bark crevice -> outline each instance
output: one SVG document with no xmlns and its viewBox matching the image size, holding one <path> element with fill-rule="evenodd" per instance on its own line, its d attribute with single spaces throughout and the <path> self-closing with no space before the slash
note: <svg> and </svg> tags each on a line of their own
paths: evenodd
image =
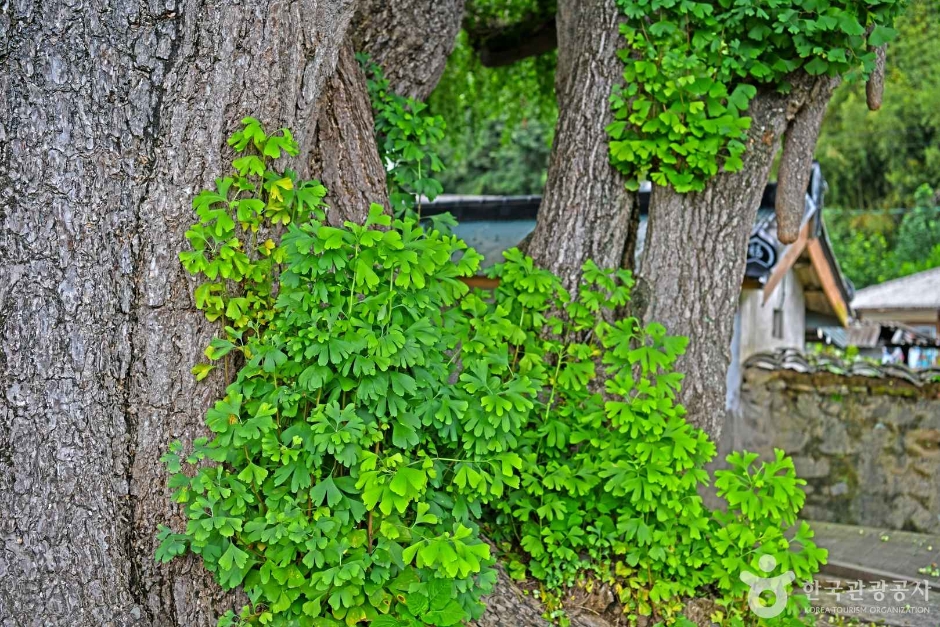
<svg viewBox="0 0 940 627">
<path fill-rule="evenodd" d="M 134 366 L 138 361 L 138 341 L 140 334 L 141 309 L 145 306 L 140 278 L 132 282 L 130 297 L 131 305 L 127 320 L 128 368 L 120 385 L 124 392 L 123 414 L 125 419 L 127 468 L 124 475 L 127 487 L 125 512 L 120 519 L 126 524 L 124 547 L 129 570 L 128 588 L 135 605 L 140 609 L 148 622 L 154 623 L 154 616 L 147 602 L 147 588 L 143 560 L 153 560 L 152 554 L 141 554 L 138 549 L 142 539 L 138 537 L 139 529 L 134 523 L 137 519 L 138 497 L 131 488 L 135 481 L 134 473 L 136 466 L 137 447 L 136 434 L 139 428 L 138 413 L 132 394 L 134 387 Z M 150 193 L 150 188 L 157 174 L 157 163 L 156 154 L 162 133 L 163 105 L 167 90 L 167 85 L 155 81 L 153 102 L 143 134 L 152 143 L 142 176 L 144 183 L 141 198 L 134 204 L 132 230 L 135 234 L 130 243 L 130 274 L 138 278 L 144 263 L 144 257 L 139 234 L 143 223 L 144 204 Z M 182 34 L 185 29 L 184 13 L 169 12 L 164 16 L 171 26 L 169 51 L 163 64 L 160 75 L 165 78 L 170 75 L 175 67 L 182 48 Z M 175 607 L 171 603 L 168 617 L 172 624 L 177 623 Z"/>
<path fill-rule="evenodd" d="M 310 157 L 312 175 L 318 178 L 328 189 L 327 201 L 330 206 L 327 212 L 327 221 L 334 225 L 341 225 L 347 220 L 363 224 L 371 203 L 381 204 L 389 211 L 385 168 L 379 157 L 374 138 L 374 119 L 364 74 L 355 58 L 352 43 L 347 41 L 340 52 L 335 73 L 328 83 L 319 104 L 320 114 L 317 121 L 316 138 Z"/>
</svg>

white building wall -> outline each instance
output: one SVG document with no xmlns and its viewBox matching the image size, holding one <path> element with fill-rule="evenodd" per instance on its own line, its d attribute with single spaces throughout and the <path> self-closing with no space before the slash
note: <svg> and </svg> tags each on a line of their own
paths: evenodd
<svg viewBox="0 0 940 627">
<path fill-rule="evenodd" d="M 771 351 L 782 348 L 793 348 L 803 351 L 805 342 L 805 301 L 802 285 L 791 269 L 764 304 L 762 289 L 742 289 L 739 308 L 740 323 L 739 356 L 741 363 L 756 352 Z M 780 338 L 774 335 L 774 324 L 775 310 L 782 317 Z"/>
</svg>

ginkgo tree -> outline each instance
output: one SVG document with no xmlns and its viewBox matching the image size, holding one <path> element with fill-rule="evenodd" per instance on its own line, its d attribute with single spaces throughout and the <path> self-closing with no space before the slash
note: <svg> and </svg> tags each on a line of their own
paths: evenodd
<svg viewBox="0 0 940 627">
<path fill-rule="evenodd" d="M 54 625 L 206 625 L 245 598 L 225 592 L 189 560 L 167 558 L 193 551 L 216 579 L 266 599 L 257 621 L 275 606 L 295 615 L 338 614 L 351 621 L 395 603 L 395 620 L 435 612 L 438 623 L 473 614 L 492 568 L 477 528 L 488 505 L 531 498 L 529 514 L 500 513 L 529 532 L 519 563 L 529 568 L 546 528 L 559 555 L 581 554 L 577 532 L 556 527 L 563 507 L 557 497 L 534 503 L 542 463 L 552 464 L 552 490 L 586 490 L 588 478 L 567 479 L 565 450 L 517 452 L 519 446 L 558 446 L 584 427 L 546 407 L 567 393 L 551 389 L 591 378 L 581 355 L 525 381 L 519 367 L 535 368 L 539 350 L 556 358 L 560 348 L 504 349 L 546 339 L 518 329 L 544 327 L 550 312 L 530 311 L 524 325 L 486 299 L 468 299 L 457 278 L 474 270 L 473 257 L 448 235 L 429 236 L 418 224 L 383 225 L 370 203 L 389 207 L 387 173 L 376 140 L 368 84 L 354 52 L 364 52 L 384 68 L 391 92 L 422 99 L 434 86 L 461 22 L 461 0 L 359 0 L 337 3 L 183 0 L 164 6 L 124 1 L 48 2 L 10 5 L 3 38 L 0 262 L 1 333 L 0 460 L 4 465 L 0 524 L 14 550 L 4 557 L 0 604 L 13 621 Z M 727 322 L 748 216 L 725 213 L 747 197 L 728 190 L 763 188 L 765 170 L 748 162 L 770 150 L 792 121 L 777 110 L 817 112 L 831 75 L 796 71 L 790 94 L 760 84 L 745 116 L 752 118 L 740 173 L 720 173 L 700 192 L 683 195 L 658 187 L 653 225 L 646 250 L 648 269 L 634 288 L 633 306 L 652 303 L 645 315 L 692 339 L 677 367 L 688 373 L 681 394 L 707 400 L 720 396 Z M 611 89 L 623 81 L 625 39 L 615 36 L 626 16 L 614 0 L 527 2 L 542 19 L 557 8 L 558 78 L 560 111 L 542 224 L 528 251 L 570 288 L 592 258 L 601 269 L 620 266 L 635 213 L 621 175 L 606 162 Z M 819 13 L 845 9 L 865 28 L 866 48 L 899 2 L 802 1 L 793 39 Z M 513 624 L 538 623 L 540 613 L 502 586 L 486 611 Z M 463 379 L 440 384 L 454 356 L 433 343 L 456 333 L 447 326 L 481 318 L 461 347 Z M 503 269 L 507 285 L 518 272 L 527 287 L 513 297 L 524 303 L 547 278 L 524 256 Z M 368 450 L 379 457 L 367 484 L 346 465 Z M 210 184 L 246 138 L 231 184 Z M 225 141 L 249 115 L 260 122 L 229 147 Z M 456 570 L 440 565 L 447 546 L 464 561 Z M 368 564 L 380 544 L 409 550 L 410 564 L 391 549 Z M 410 309 L 413 323 L 396 331 L 387 321 Z M 197 222 L 192 225 L 192 197 L 208 186 Z M 420 583 L 390 580 L 392 571 L 426 575 Z M 653 519 L 623 527 L 645 540 Z M 322 263 L 341 268 L 333 275 L 311 284 Z M 178 468 L 170 489 L 181 502 L 167 501 L 167 470 Z M 264 133 L 262 127 L 291 127 L 292 135 Z M 371 512 L 361 498 L 364 490 L 378 497 Z M 656 12 L 703 3 L 661 3 Z M 599 431 L 621 417 L 604 412 Z M 761 522 L 781 523 L 771 508 Z M 545 578 L 566 574 L 543 565 Z M 199 290 L 187 269 L 205 278 Z M 255 493 L 270 486 L 270 504 Z M 398 290 L 411 300 L 388 300 Z M 717 10 L 741 8 L 721 1 Z"/>
</svg>

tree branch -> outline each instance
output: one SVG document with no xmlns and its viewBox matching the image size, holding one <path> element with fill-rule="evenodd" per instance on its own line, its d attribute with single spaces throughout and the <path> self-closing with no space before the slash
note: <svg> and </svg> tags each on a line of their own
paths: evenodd
<svg viewBox="0 0 940 627">
<path fill-rule="evenodd" d="M 880 109 L 882 105 L 884 89 L 887 45 L 878 46 L 874 51 L 876 56 L 875 66 L 866 84 L 867 107 L 872 111 L 876 111 Z"/>
<path fill-rule="evenodd" d="M 368 54 L 371 60 L 381 66 L 393 93 L 423 101 L 430 95 L 443 73 L 447 59 L 454 47 L 464 16 L 464 0 L 399 0 L 392 2 L 385 0 L 359 0 L 350 31 L 356 51 Z"/>
<path fill-rule="evenodd" d="M 540 55 L 555 49 L 558 43 L 555 16 L 551 15 L 540 19 L 528 19 L 484 34 L 471 32 L 471 43 L 484 67 L 500 67 L 510 65 L 526 58 Z"/>
<path fill-rule="evenodd" d="M 775 207 L 778 239 L 785 244 L 793 243 L 798 237 L 805 207 L 805 196 L 809 181 L 813 156 L 825 111 L 834 89 L 840 82 L 840 78 L 820 77 L 815 83 L 806 100 L 790 120 L 785 133 L 783 151 L 778 173 Z"/>
</svg>

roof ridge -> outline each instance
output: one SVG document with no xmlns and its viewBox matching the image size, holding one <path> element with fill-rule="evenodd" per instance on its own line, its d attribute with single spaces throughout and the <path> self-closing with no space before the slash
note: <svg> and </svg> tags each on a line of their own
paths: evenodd
<svg viewBox="0 0 940 627">
<path fill-rule="evenodd" d="M 865 360 L 851 361 L 823 355 L 806 354 L 794 349 L 779 349 L 775 351 L 763 351 L 750 356 L 743 364 L 743 368 L 756 368 L 769 371 L 789 370 L 805 374 L 827 373 L 845 376 L 858 376 L 872 378 L 890 378 L 904 380 L 919 388 L 940 382 L 940 368 L 915 369 L 903 364 L 877 364 Z"/>
</svg>

